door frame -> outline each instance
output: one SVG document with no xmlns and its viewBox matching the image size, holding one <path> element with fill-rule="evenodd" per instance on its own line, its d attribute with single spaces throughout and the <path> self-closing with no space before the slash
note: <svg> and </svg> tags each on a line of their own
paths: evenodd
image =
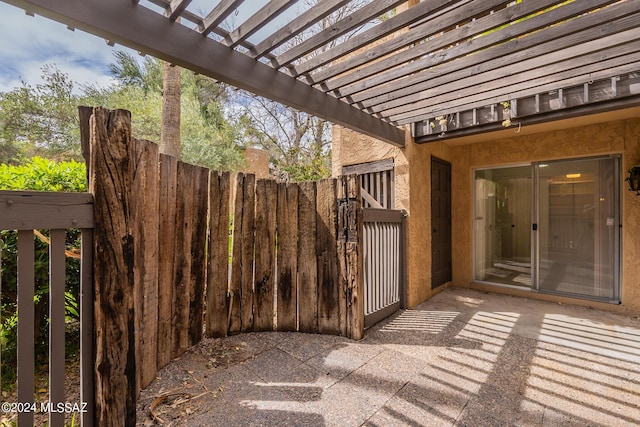
<svg viewBox="0 0 640 427">
<path fill-rule="evenodd" d="M 432 155 L 430 164 L 431 192 L 430 208 L 431 210 L 431 268 L 431 289 L 435 289 L 442 285 L 452 281 L 452 208 L 452 196 L 451 163 Z M 434 164 L 437 164 L 446 168 L 448 172 L 447 180 L 448 186 L 448 197 L 449 201 L 448 212 L 448 231 L 447 235 L 448 243 L 445 247 L 444 250 L 448 251 L 448 264 L 449 262 L 448 273 L 444 278 L 436 278 L 434 274 L 434 254 L 435 250 L 433 234 L 437 231 L 434 227 L 434 208 L 433 210 L 434 196 L 433 182 L 434 172 Z"/>
</svg>

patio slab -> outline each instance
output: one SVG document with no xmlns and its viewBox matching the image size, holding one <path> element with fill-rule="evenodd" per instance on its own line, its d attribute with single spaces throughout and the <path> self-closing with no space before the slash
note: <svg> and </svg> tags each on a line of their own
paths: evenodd
<svg viewBox="0 0 640 427">
<path fill-rule="evenodd" d="M 208 426 L 212 425 L 379 426 L 607 426 L 640 426 L 640 323 L 638 318 L 584 308 L 455 288 L 449 288 L 413 310 L 402 311 L 368 330 L 364 339 L 357 342 L 340 337 L 292 333 L 254 333 L 219 339 L 207 339 L 159 372 L 157 379 L 140 394 L 137 422 L 140 426 L 155 425 L 149 416 L 151 405 L 166 425 Z"/>
</svg>

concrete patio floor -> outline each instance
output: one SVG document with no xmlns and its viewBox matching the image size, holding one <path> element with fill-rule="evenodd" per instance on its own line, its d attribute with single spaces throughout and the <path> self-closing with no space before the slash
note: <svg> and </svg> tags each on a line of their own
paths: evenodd
<svg viewBox="0 0 640 427">
<path fill-rule="evenodd" d="M 138 410 L 138 425 L 153 425 L 148 415 L 151 404 L 173 387 L 168 379 L 180 378 L 193 399 L 174 402 L 174 408 L 166 407 L 162 417 L 166 425 L 217 426 L 391 426 L 399 425 L 442 426 L 640 426 L 640 321 L 636 318 L 591 309 L 455 288 L 449 288 L 413 310 L 402 311 L 367 331 L 365 339 L 356 342 L 340 337 L 291 333 L 251 333 L 216 340 L 208 339 L 160 372 L 157 379 L 140 396 Z M 243 360 L 221 367 L 214 367 L 206 352 L 213 346 L 243 350 Z"/>
</svg>

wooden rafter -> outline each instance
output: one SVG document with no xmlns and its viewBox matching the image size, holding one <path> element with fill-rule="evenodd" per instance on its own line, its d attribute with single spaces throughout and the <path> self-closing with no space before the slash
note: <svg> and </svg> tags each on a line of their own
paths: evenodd
<svg viewBox="0 0 640 427">
<path fill-rule="evenodd" d="M 228 29 L 228 17 L 250 6 L 245 0 L 222 0 L 211 3 L 211 9 L 195 13 L 189 6 L 193 0 L 0 0 L 48 17 L 201 73 L 400 146 L 404 143 L 403 132 L 393 125 L 415 124 L 416 128 L 437 116 L 466 114 L 504 101 L 530 98 L 546 91 L 576 90 L 594 79 L 602 81 L 619 76 L 623 82 L 640 73 L 640 11 L 637 0 L 542 0 L 519 2 L 508 0 L 424 0 L 384 19 L 380 17 L 408 0 L 373 0 L 359 4 L 345 0 L 319 0 L 304 11 L 293 7 L 297 0 L 274 0 Z M 620 96 L 634 99 L 640 96 L 628 87 L 613 97 L 619 105 L 627 105 Z M 307 31 L 329 17 L 333 23 L 318 31 Z"/>
<path fill-rule="evenodd" d="M 298 75 L 305 74 L 354 51 L 367 43 L 372 43 L 388 35 L 398 31 L 411 24 L 423 18 L 424 16 L 442 9 L 450 5 L 458 2 L 460 0 L 451 0 L 443 2 L 442 0 L 429 0 L 421 3 L 414 7 L 411 13 L 401 13 L 390 18 L 379 25 L 372 28 L 349 39 L 324 52 L 309 59 L 294 67 L 294 72 Z M 341 70 L 336 70 L 334 75 L 342 72 L 343 68 L 336 65 L 328 69 L 333 70 L 338 68 Z M 311 81 L 315 81 L 312 75 Z M 348 60 L 343 63 L 350 63 Z"/>
<path fill-rule="evenodd" d="M 624 32 L 604 37 L 600 37 L 593 40 L 548 53 L 535 58 L 518 61 L 490 71 L 482 72 L 441 85 L 417 94 L 420 100 L 413 102 L 410 106 L 402 105 L 393 108 L 389 105 L 381 104 L 377 110 L 394 121 L 405 117 L 409 117 L 424 108 L 430 108 L 441 100 L 448 99 L 450 93 L 455 91 L 464 98 L 481 92 L 503 88 L 510 92 L 514 85 L 525 82 L 533 88 L 533 81 L 565 71 L 573 70 L 577 73 L 589 67 L 598 66 L 599 62 L 618 57 L 625 57 L 632 58 L 634 53 L 640 50 L 640 29 L 634 28 Z"/>
<path fill-rule="evenodd" d="M 277 68 L 288 65 L 295 60 L 327 44 L 345 34 L 392 9 L 407 0 L 377 0 L 352 13 L 343 19 L 317 34 L 290 49 L 277 57 L 272 63 Z"/>
<path fill-rule="evenodd" d="M 298 0 L 272 0 L 233 31 L 225 38 L 224 43 L 226 46 L 233 47 L 237 46 L 242 41 L 246 39 L 276 18 L 288 7 Z"/>
<path fill-rule="evenodd" d="M 296 79 L 274 69 L 182 25 L 177 24 L 149 9 L 138 5 L 128 0 L 111 0 L 107 2 L 99 0 L 4 0 L 9 3 L 48 17 L 140 51 L 148 53 L 158 58 L 285 104 L 398 146 L 404 145 L 404 131 L 386 123 L 346 103 L 325 94 Z"/>
<path fill-rule="evenodd" d="M 165 10 L 165 14 L 170 20 L 174 21 L 185 11 L 187 7 L 191 2 L 193 0 L 172 0 L 169 5 L 169 7 Z"/>
<path fill-rule="evenodd" d="M 394 81 L 365 90 L 349 96 L 350 101 L 377 113 L 382 109 L 420 101 L 419 92 L 428 89 L 482 72 L 500 68 L 513 63 L 542 55 L 564 47 L 569 47 L 637 27 L 639 16 L 629 14 L 637 13 L 637 9 L 632 3 L 628 2 L 575 18 L 573 25 L 555 25 L 495 46 L 490 49 L 480 49 L 486 45 L 482 38 L 475 39 L 466 44 L 450 49 L 450 56 L 461 58 L 455 61 L 441 62 L 437 56 L 422 59 L 416 62 L 417 71 L 426 70 L 422 72 L 415 72 Z"/>
<path fill-rule="evenodd" d="M 350 1 L 348 0 L 325 0 L 317 3 L 311 8 L 304 12 L 298 17 L 291 21 L 267 38 L 261 42 L 250 52 L 251 56 L 255 58 L 260 57 L 273 50 L 292 38 L 297 34 L 302 32 L 345 5 Z"/>
</svg>

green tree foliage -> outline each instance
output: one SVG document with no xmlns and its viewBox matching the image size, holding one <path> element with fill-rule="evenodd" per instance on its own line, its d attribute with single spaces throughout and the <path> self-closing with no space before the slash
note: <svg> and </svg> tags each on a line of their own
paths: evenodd
<svg viewBox="0 0 640 427">
<path fill-rule="evenodd" d="M 326 121 L 275 102 L 259 97 L 248 97 L 242 103 L 244 107 L 237 121 L 246 145 L 259 147 L 269 152 L 273 175 L 280 179 L 296 182 L 321 179 L 330 176 L 331 151 L 330 126 Z"/>
<path fill-rule="evenodd" d="M 55 162 L 37 157 L 20 166 L 0 165 L 0 190 L 11 190 L 64 191 L 70 192 L 86 190 L 85 166 L 77 161 Z M 9 388 L 15 381 L 17 334 L 17 231 L 0 231 L 2 258 L 2 286 L 0 324 L 0 345 L 2 353 L 2 385 Z M 38 364 L 45 364 L 48 345 L 48 304 L 49 300 L 48 267 L 49 247 L 46 241 L 48 231 L 40 230 L 41 237 L 34 239 L 35 253 L 35 296 L 34 300 L 37 323 L 35 331 L 36 351 L 38 358 Z M 79 259 L 67 256 L 66 267 L 67 278 L 65 291 L 66 313 L 68 319 L 79 319 L 78 304 L 80 269 Z M 70 251 L 77 251 L 79 247 L 79 230 L 68 230 L 66 244 Z"/>
<path fill-rule="evenodd" d="M 42 68 L 42 83 L 33 86 L 25 83 L 20 87 L 5 93 L 0 93 L 0 163 L 12 162 L 16 163 L 26 158 L 39 155 L 55 159 L 81 159 L 77 108 L 78 98 L 74 93 L 74 83 L 54 65 L 47 65 Z"/>
<path fill-rule="evenodd" d="M 114 63 L 109 66 L 115 82 L 107 87 L 100 87 L 95 85 L 79 86 L 52 64 L 42 68 L 42 83 L 34 86 L 23 83 L 21 87 L 5 93 L 0 93 L 0 163 L 19 164 L 27 159 L 38 156 L 59 160 L 82 160 L 79 139 L 78 105 L 100 105 L 110 109 L 123 108 L 132 112 L 132 132 L 134 137 L 159 142 L 162 116 L 162 68 L 159 60 L 147 56 L 140 64 L 132 56 L 123 52 L 116 52 Z M 182 113 L 181 135 L 183 160 L 220 170 L 236 170 L 242 166 L 244 159 L 238 147 L 241 135 L 224 117 L 223 106 L 226 101 L 226 88 L 211 79 L 183 70 L 181 80 L 183 96 L 181 101 Z"/>
<path fill-rule="evenodd" d="M 226 88 L 212 79 L 183 70 L 181 77 L 182 94 L 181 99 L 181 160 L 219 170 L 238 170 L 242 165 L 244 160 L 238 145 L 241 136 L 224 116 L 223 104 L 226 100 Z M 86 99 L 95 105 L 102 105 L 108 108 L 124 108 L 132 112 L 132 130 L 135 137 L 159 142 L 162 116 L 162 70 L 161 61 L 146 56 L 141 64 L 135 58 L 125 52 L 115 52 L 115 63 L 109 67 L 117 83 L 106 89 L 93 87 L 85 88 Z"/>
</svg>

